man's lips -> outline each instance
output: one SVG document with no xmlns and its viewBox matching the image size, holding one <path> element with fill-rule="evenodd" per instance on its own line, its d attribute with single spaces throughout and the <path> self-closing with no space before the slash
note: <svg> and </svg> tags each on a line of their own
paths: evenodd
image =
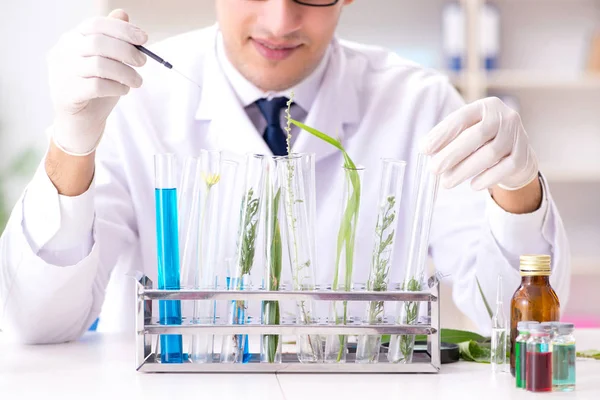
<svg viewBox="0 0 600 400">
<path fill-rule="evenodd" d="M 269 60 L 276 61 L 280 61 L 285 59 L 289 57 L 296 50 L 301 46 L 301 44 L 277 43 L 272 42 L 255 38 L 251 38 L 252 43 L 253 43 L 257 50 L 261 55 Z"/>
</svg>

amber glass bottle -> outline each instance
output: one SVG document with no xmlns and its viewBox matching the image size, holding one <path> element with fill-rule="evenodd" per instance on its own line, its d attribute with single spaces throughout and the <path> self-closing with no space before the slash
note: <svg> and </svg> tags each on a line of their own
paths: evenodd
<svg viewBox="0 0 600 400">
<path fill-rule="evenodd" d="M 560 317 L 560 305 L 558 297 L 550 284 L 549 280 L 551 273 L 551 257 L 548 255 L 524 255 L 520 257 L 520 273 L 522 278 L 521 284 L 512 297 L 511 303 L 510 354 L 510 370 L 512 375 L 515 376 L 515 340 L 518 334 L 517 325 L 519 321 L 535 321 L 539 322 L 554 321 L 558 321 Z"/>
</svg>

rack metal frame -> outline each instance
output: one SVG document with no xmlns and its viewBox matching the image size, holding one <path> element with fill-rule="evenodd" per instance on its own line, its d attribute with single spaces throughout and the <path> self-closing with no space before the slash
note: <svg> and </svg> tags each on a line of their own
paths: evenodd
<svg viewBox="0 0 600 400">
<path fill-rule="evenodd" d="M 136 302 L 137 306 L 136 327 L 136 360 L 137 370 L 141 372 L 162 372 L 175 373 L 184 372 L 211 373 L 215 372 L 242 373 L 438 373 L 441 367 L 440 338 L 440 302 L 439 283 L 433 284 L 428 290 L 416 292 L 394 291 L 379 292 L 361 291 L 354 292 L 316 291 L 279 291 L 275 292 L 259 290 L 236 291 L 218 290 L 154 290 L 150 279 L 143 277 L 136 284 Z M 152 339 L 162 334 L 174 334 L 189 335 L 200 334 L 223 335 L 243 334 L 252 335 L 298 335 L 303 334 L 326 335 L 377 335 L 420 334 L 427 335 L 427 352 L 410 363 L 389 363 L 380 353 L 380 362 L 371 364 L 354 362 L 350 357 L 346 363 L 300 363 L 295 354 L 285 354 L 281 363 L 261 363 L 257 361 L 246 363 L 219 363 L 217 354 L 213 363 L 196 363 L 189 361 L 180 364 L 160 363 L 160 356 L 153 351 Z M 179 325 L 162 325 L 153 323 L 152 310 L 152 302 L 159 300 L 214 300 L 283 301 L 287 300 L 342 301 L 360 302 L 375 301 L 395 302 L 404 301 L 427 303 L 427 319 L 429 324 L 406 325 L 390 324 L 366 325 L 325 325 L 321 324 L 301 325 L 266 325 L 250 324 L 234 325 L 228 324 L 202 325 L 186 323 Z M 253 360 L 259 359 L 258 355 L 254 355 Z"/>
</svg>

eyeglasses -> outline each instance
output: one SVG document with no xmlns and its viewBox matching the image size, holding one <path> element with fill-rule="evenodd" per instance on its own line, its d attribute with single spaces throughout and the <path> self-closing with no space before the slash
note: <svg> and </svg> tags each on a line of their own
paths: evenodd
<svg viewBox="0 0 600 400">
<path fill-rule="evenodd" d="M 307 6 L 320 7 L 325 7 L 332 6 L 338 3 L 340 1 L 338 0 L 292 0 L 295 2 L 299 4 Z"/>
</svg>

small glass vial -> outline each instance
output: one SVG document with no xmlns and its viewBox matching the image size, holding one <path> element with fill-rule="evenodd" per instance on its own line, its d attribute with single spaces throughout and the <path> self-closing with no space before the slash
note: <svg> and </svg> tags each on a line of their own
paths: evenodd
<svg viewBox="0 0 600 400">
<path fill-rule="evenodd" d="M 573 334 L 574 324 L 570 323 L 562 323 L 558 325 L 556 334 L 552 340 L 552 348 L 553 360 L 552 364 L 553 376 L 553 390 L 558 391 L 572 391 L 575 389 L 576 373 L 576 342 Z"/>
<path fill-rule="evenodd" d="M 557 335 L 558 327 L 562 324 L 558 321 L 547 321 L 545 322 L 541 322 L 541 325 L 549 327 L 550 331 L 550 339 L 552 340 Z"/>
<path fill-rule="evenodd" d="M 520 321 L 518 324 L 518 328 L 519 334 L 516 339 L 515 346 L 515 366 L 516 388 L 526 388 L 526 375 L 527 345 L 527 341 L 530 337 L 530 327 L 539 323 L 535 321 Z"/>
<path fill-rule="evenodd" d="M 493 316 L 492 321 L 491 354 L 491 364 L 493 372 L 508 372 L 506 356 L 507 350 L 507 335 L 506 318 L 503 305 L 502 296 L 502 277 L 498 274 L 497 287 L 497 292 L 496 311 Z"/>
<path fill-rule="evenodd" d="M 530 337 L 527 342 L 526 371 L 526 390 L 533 392 L 547 392 L 552 391 L 552 353 L 550 349 L 551 342 L 550 339 L 550 330 L 548 326 L 536 325 L 530 326 Z"/>
</svg>

